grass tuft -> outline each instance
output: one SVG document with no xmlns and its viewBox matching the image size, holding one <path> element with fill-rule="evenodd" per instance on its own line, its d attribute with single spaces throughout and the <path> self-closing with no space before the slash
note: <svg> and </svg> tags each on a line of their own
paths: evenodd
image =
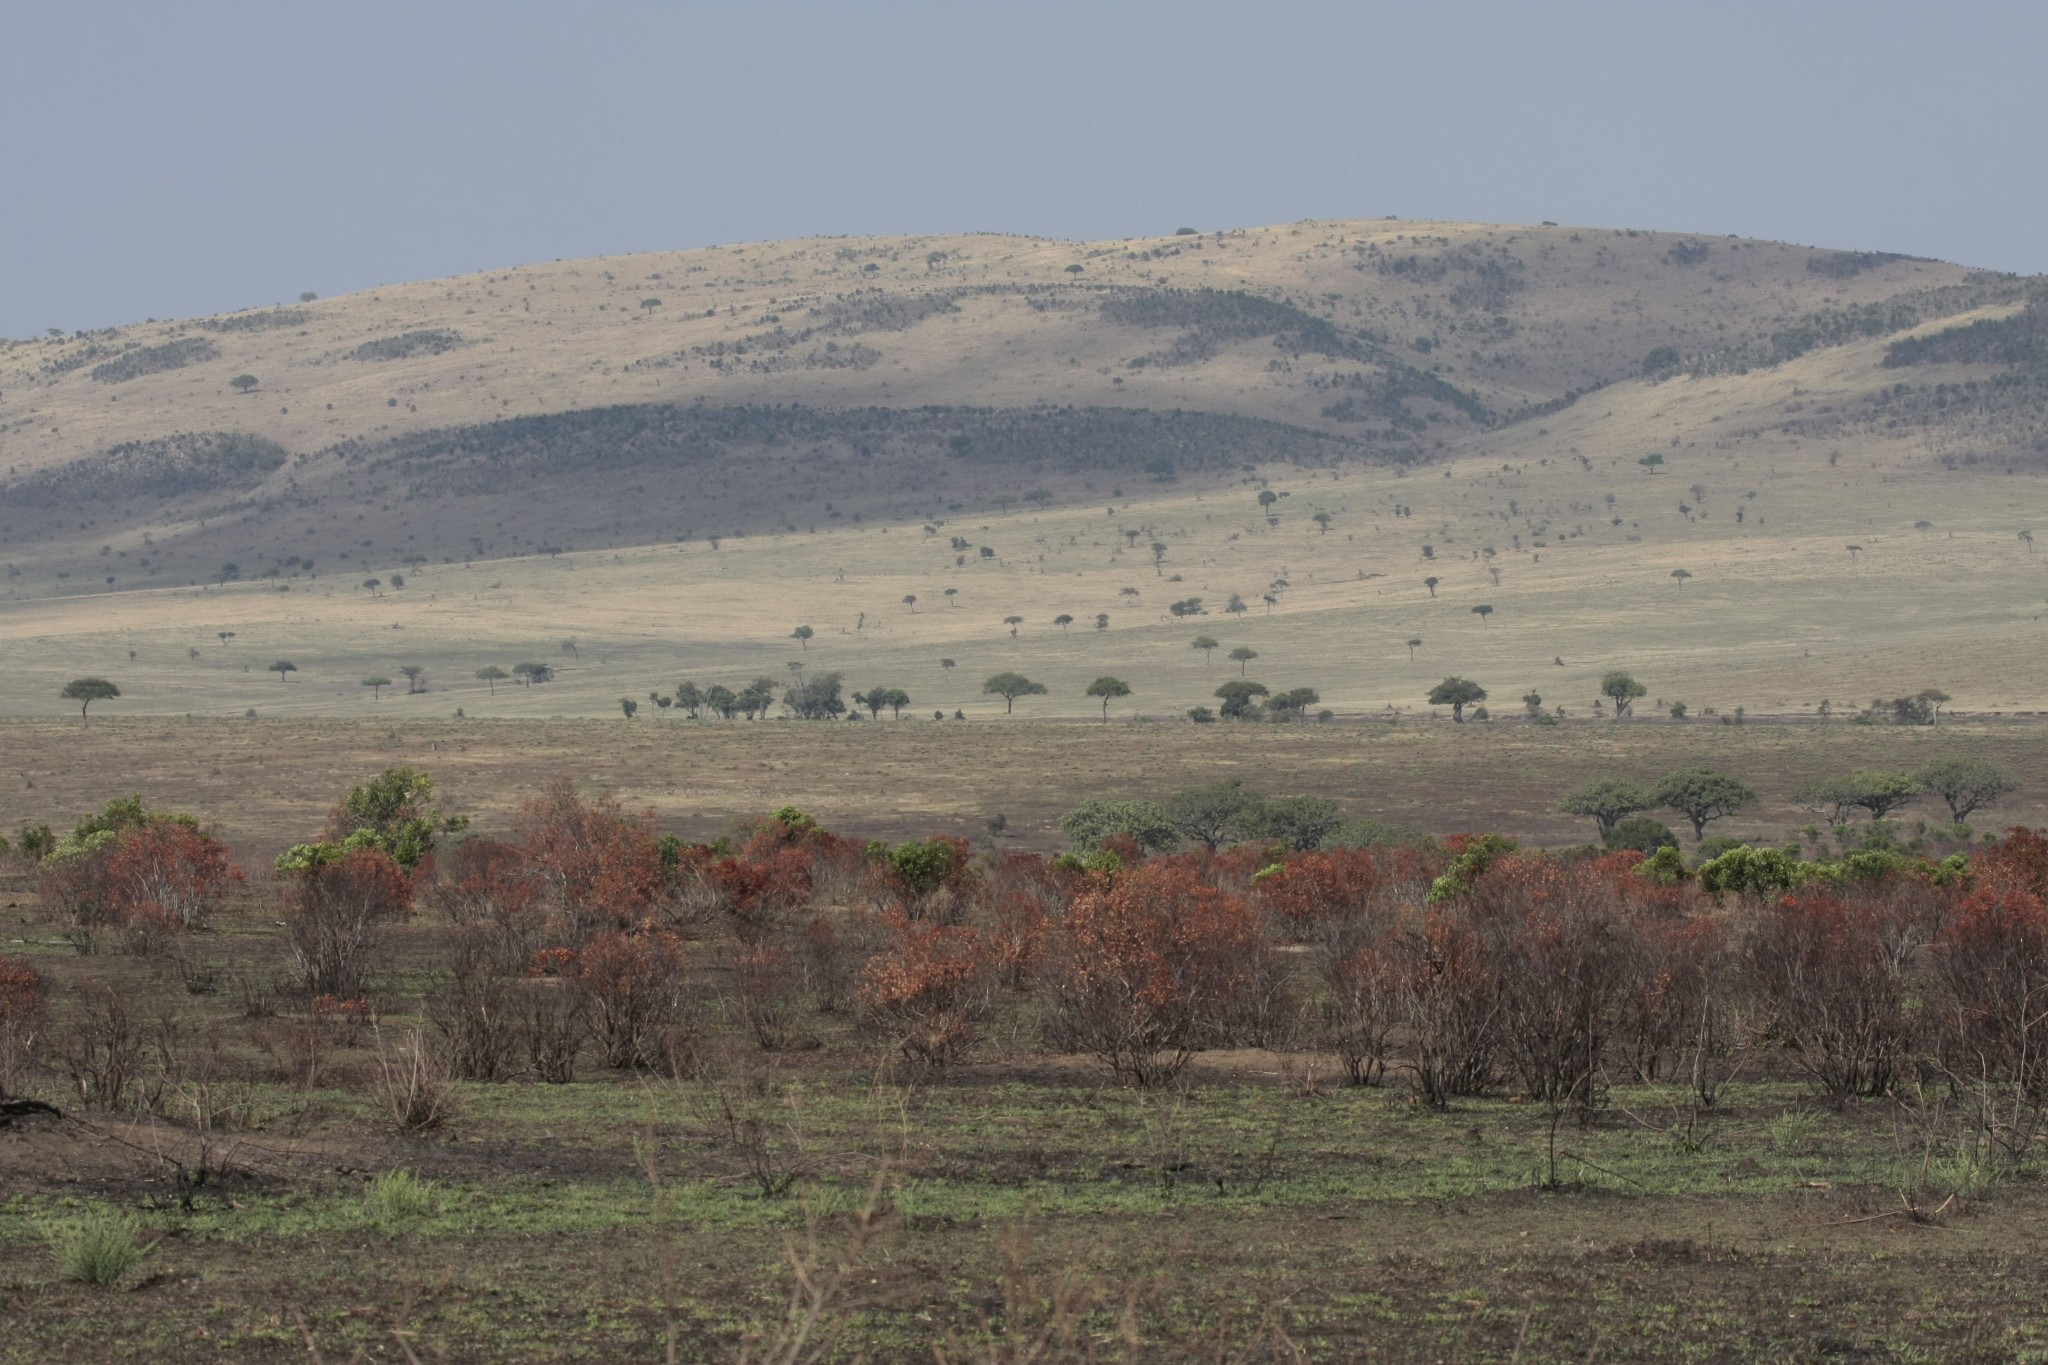
<svg viewBox="0 0 2048 1365">
<path fill-rule="evenodd" d="M 46 1234 L 61 1268 L 68 1279 L 92 1286 L 111 1286 L 129 1273 L 148 1250 L 140 1244 L 140 1223 L 136 1215 L 96 1204 L 80 1215 L 51 1225 Z"/>
<path fill-rule="evenodd" d="M 439 1191 L 434 1182 L 420 1178 L 409 1169 L 399 1168 L 384 1173 L 369 1183 L 364 1192 L 365 1206 L 372 1220 L 387 1227 L 416 1223 L 435 1212 L 439 1202 Z"/>
</svg>

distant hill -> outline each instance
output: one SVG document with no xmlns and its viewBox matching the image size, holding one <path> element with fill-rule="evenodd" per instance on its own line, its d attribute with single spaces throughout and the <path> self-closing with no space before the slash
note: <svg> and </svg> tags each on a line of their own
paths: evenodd
<svg viewBox="0 0 2048 1365">
<path fill-rule="evenodd" d="M 1529 454 L 1569 408 L 1583 446 L 1589 395 L 1689 387 L 1687 431 L 1712 425 L 1893 442 L 1950 464 L 2025 467 L 2048 461 L 2039 324 L 2027 281 L 1909 257 L 1629 230 L 1366 220 L 1075 243 L 997 235 L 807 240 L 534 265 L 229 315 L 0 343 L 0 546 L 16 596 L 180 583 L 402 555 L 429 562 L 796 530 L 820 524 L 1133 497 L 1140 487 L 1217 485 L 1264 466 L 1413 465 L 1497 448 Z M 1759 415 L 1741 378 L 1839 351 L 1850 397 Z M 1631 409 L 1597 435 L 1622 447 L 1662 444 Z"/>
</svg>

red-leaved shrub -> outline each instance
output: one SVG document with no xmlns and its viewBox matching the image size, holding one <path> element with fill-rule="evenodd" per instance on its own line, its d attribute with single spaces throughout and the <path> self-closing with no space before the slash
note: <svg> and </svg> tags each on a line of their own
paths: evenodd
<svg viewBox="0 0 2048 1365">
<path fill-rule="evenodd" d="M 978 1026 L 991 1008 L 991 954 L 988 942 L 975 930 L 891 914 L 883 919 L 890 940 L 883 950 L 870 959 L 862 975 L 859 998 L 870 1019 L 892 1036 L 897 1047 L 911 1060 L 928 1065 L 941 1065 L 958 1060 L 976 1040 Z"/>
<path fill-rule="evenodd" d="M 121 835 L 108 854 L 105 872 L 112 918 L 124 926 L 138 950 L 151 950 L 170 936 L 201 927 L 244 876 L 221 842 L 182 820 L 151 820 Z"/>
<path fill-rule="evenodd" d="M 1256 1004 L 1259 984 L 1271 977 L 1272 948 L 1247 902 L 1205 883 L 1183 862 L 1158 858 L 1122 871 L 1110 883 L 1077 892 L 1066 914 L 1052 926 L 1042 972 L 1048 1034 L 1055 1045 L 1097 1056 L 1120 1078 L 1143 1086 L 1173 1077 L 1199 1049 L 1229 1040 Z"/>
<path fill-rule="evenodd" d="M 353 999 L 364 994 L 365 977 L 380 943 L 382 926 L 409 914 L 412 896 L 411 880 L 387 854 L 374 847 L 354 849 L 336 861 L 316 864 L 290 875 L 287 885 L 286 929 L 295 964 L 308 992 Z"/>
<path fill-rule="evenodd" d="M 2048 1095 L 2048 908 L 2038 895 L 2012 885 L 2012 879 L 1994 874 L 1967 896 L 1943 930 L 1934 963 L 1945 1006 L 1944 1054 L 1947 1066 L 1959 1079 L 2019 1084 L 2034 1099 Z"/>
<path fill-rule="evenodd" d="M 605 1064 L 617 1068 L 652 1066 L 675 1060 L 687 1039 L 688 1001 L 685 978 L 687 958 L 681 939 L 667 930 L 648 929 L 630 933 L 610 929 L 591 938 L 576 954 L 576 981 L 589 1000 L 591 1030 Z"/>
<path fill-rule="evenodd" d="M 648 918 L 665 898 L 666 884 L 659 841 L 649 821 L 625 816 L 611 797 L 585 803 L 566 779 L 552 784 L 543 795 L 525 807 L 518 822 L 516 839 L 535 901 L 564 942 L 580 942 L 601 929 L 626 929 Z"/>
<path fill-rule="evenodd" d="M 1482 1093 L 1491 1084 L 1499 1042 L 1500 1016 L 1498 984 L 1483 942 L 1465 917 L 1449 909 L 1430 912 L 1419 931 L 1404 934 L 1398 942 L 1398 975 L 1403 1017 L 1414 1035 L 1416 1083 L 1427 1105 L 1444 1108 L 1452 1097 Z"/>
<path fill-rule="evenodd" d="M 1832 1100 L 1883 1094 L 1891 1087 L 1913 1041 L 1917 1020 L 1909 970 L 1913 957 L 1930 935 L 1927 899 L 1902 886 L 1863 882 L 1835 891 L 1785 896 L 1764 911 L 1753 932 L 1746 957 L 1748 972 L 1760 991 L 1775 1031 L 1790 1045 L 1792 1056 Z"/>
</svg>

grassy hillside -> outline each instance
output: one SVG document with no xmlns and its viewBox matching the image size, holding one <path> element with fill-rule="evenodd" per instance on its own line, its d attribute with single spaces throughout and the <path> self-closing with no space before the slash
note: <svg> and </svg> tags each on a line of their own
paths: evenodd
<svg viewBox="0 0 2048 1365">
<path fill-rule="evenodd" d="M 688 678 L 738 687 L 796 664 L 911 693 L 914 713 L 1002 714 L 981 680 L 1011 668 L 1049 685 L 1018 714 L 1088 716 L 1087 682 L 1113 672 L 1137 691 L 1117 712 L 1176 716 L 1232 674 L 1231 647 L 1257 649 L 1248 675 L 1275 687 L 1313 686 L 1340 715 L 1411 709 L 1446 672 L 1478 677 L 1509 712 L 1529 689 L 1579 715 L 1608 667 L 1635 668 L 1663 704 L 1793 713 L 1938 685 L 1982 712 L 2042 709 L 2042 566 L 2028 533 L 2048 436 L 2039 304 L 2025 282 L 1907 258 L 1647 233 L 1369 221 L 1077 244 L 992 236 L 795 242 L 527 267 L 211 319 L 9 344 L 0 353 L 0 639 L 16 662 L 0 710 L 59 715 L 58 687 L 83 672 L 117 678 L 131 712 L 380 714 L 383 707 L 502 716 L 602 713 Z M 560 667 L 545 688 L 488 690 L 474 671 L 531 659 Z M 428 669 L 429 694 L 393 697 L 359 685 L 409 664 Z"/>
</svg>

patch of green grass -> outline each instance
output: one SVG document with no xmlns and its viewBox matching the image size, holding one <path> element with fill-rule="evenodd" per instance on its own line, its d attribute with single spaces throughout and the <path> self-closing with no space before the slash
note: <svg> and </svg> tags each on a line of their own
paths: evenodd
<svg viewBox="0 0 2048 1365">
<path fill-rule="evenodd" d="M 433 1213 L 439 1206 L 439 1192 L 434 1182 L 422 1179 L 408 1169 L 400 1168 L 382 1173 L 364 1189 L 364 1202 L 367 1213 L 373 1221 L 387 1228 L 409 1227 L 418 1223 Z"/>
<path fill-rule="evenodd" d="M 52 1251 L 66 1277 L 79 1283 L 100 1287 L 111 1286 L 132 1271 L 148 1251 L 141 1243 L 141 1224 L 136 1215 L 94 1203 L 81 1214 L 47 1223 L 45 1233 Z"/>
</svg>

